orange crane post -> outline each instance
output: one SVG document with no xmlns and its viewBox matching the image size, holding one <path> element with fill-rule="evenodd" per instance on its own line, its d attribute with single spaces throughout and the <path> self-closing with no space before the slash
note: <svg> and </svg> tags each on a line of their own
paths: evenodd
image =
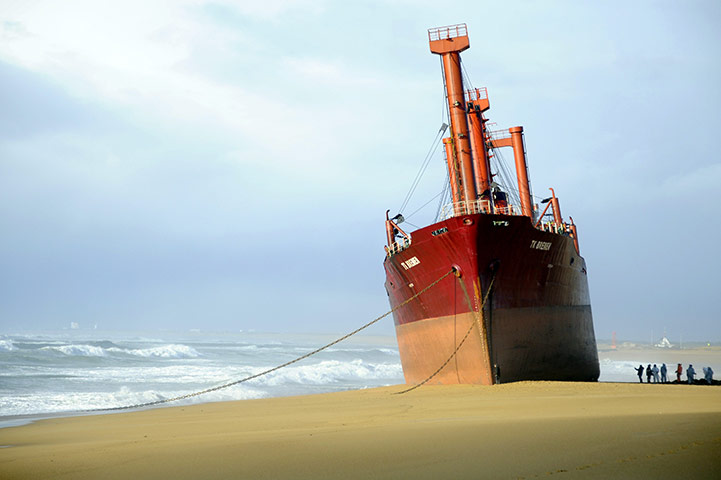
<svg viewBox="0 0 721 480">
<path fill-rule="evenodd" d="M 460 52 L 470 47 L 465 23 L 453 26 L 441 27 L 428 30 L 430 51 L 441 56 L 443 65 L 454 150 L 456 154 L 454 157 L 458 160 L 461 187 L 460 192 L 462 200 L 466 201 L 466 209 L 469 203 L 476 200 L 477 196 L 474 177 L 468 126 L 460 60 Z"/>
</svg>

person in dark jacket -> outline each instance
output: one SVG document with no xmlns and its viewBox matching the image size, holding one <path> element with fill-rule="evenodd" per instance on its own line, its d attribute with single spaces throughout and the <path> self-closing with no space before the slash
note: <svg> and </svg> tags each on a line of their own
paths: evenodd
<svg viewBox="0 0 721 480">
<path fill-rule="evenodd" d="M 661 381 L 662 383 L 666 383 L 668 382 L 667 375 L 667 367 L 665 363 L 663 363 L 660 369 L 661 377 Z"/>
<path fill-rule="evenodd" d="M 713 384 L 713 373 L 714 373 L 711 366 L 707 367 L 704 367 L 703 370 L 705 379 L 709 385 Z"/>
<path fill-rule="evenodd" d="M 642 377 L 643 378 L 644 369 L 643 365 L 639 365 L 639 367 L 633 369 L 638 372 L 637 373 L 639 378 L 639 382 L 642 383 L 643 383 Z"/>
<path fill-rule="evenodd" d="M 651 379 L 653 375 L 651 364 L 648 364 L 647 368 L 646 369 L 647 383 L 651 383 L 652 381 Z"/>
</svg>

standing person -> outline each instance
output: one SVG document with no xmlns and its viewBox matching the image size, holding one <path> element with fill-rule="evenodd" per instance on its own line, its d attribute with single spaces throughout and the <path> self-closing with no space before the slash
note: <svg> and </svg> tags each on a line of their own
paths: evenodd
<svg viewBox="0 0 721 480">
<path fill-rule="evenodd" d="M 668 382 L 667 375 L 667 367 L 665 363 L 663 363 L 660 370 L 661 376 L 661 381 L 662 383 L 666 383 Z"/>
<path fill-rule="evenodd" d="M 642 383 L 643 383 L 643 377 L 644 369 L 643 365 L 639 365 L 639 367 L 638 368 L 634 368 L 635 371 L 637 371 L 637 374 L 639 378 L 639 382 Z"/>
<path fill-rule="evenodd" d="M 676 370 L 677 378 L 677 382 L 680 383 L 681 381 L 681 377 L 683 370 L 682 365 L 683 364 L 679 363 Z"/>
<path fill-rule="evenodd" d="M 656 364 L 654 364 L 652 370 L 653 377 L 654 381 L 654 383 L 658 383 L 660 382 L 659 375 L 659 370 Z"/>
<path fill-rule="evenodd" d="M 652 383 L 652 380 L 651 380 L 653 373 L 651 368 L 651 364 L 648 364 L 646 368 L 647 383 Z"/>
<path fill-rule="evenodd" d="M 702 369 L 704 370 L 705 378 L 708 384 L 711 385 L 713 382 L 713 373 L 714 373 L 711 367 L 709 365 L 709 367 Z"/>
<path fill-rule="evenodd" d="M 692 364 L 691 363 L 686 371 L 687 379 L 689 384 L 693 384 L 694 381 L 695 371 Z"/>
</svg>

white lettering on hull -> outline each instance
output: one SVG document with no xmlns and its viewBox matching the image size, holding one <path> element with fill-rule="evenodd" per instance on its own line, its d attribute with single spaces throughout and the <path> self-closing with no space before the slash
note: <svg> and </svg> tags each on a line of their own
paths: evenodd
<svg viewBox="0 0 721 480">
<path fill-rule="evenodd" d="M 546 251 L 550 250 L 551 246 L 552 246 L 552 242 L 547 242 L 535 240 L 532 240 L 531 243 L 530 248 L 533 249 L 541 250 Z"/>
</svg>

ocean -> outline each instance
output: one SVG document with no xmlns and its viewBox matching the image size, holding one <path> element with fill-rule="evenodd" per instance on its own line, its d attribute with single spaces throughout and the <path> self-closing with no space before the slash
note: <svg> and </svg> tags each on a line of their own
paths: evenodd
<svg viewBox="0 0 721 480">
<path fill-rule="evenodd" d="M 104 332 L 97 330 L 66 330 L 62 331 L 0 335 L 0 426 L 5 422 L 16 421 L 18 416 L 38 416 L 140 404 L 179 396 L 226 384 L 269 369 L 303 355 L 335 340 L 336 336 L 262 333 L 149 332 Z M 308 394 L 375 387 L 403 383 L 403 376 L 395 340 L 391 337 L 356 336 L 300 362 L 253 380 L 199 396 L 166 404 L 173 405 Z"/>
<path fill-rule="evenodd" d="M 109 409 L 151 402 L 180 396 L 230 383 L 261 372 L 301 356 L 335 340 L 336 335 L 309 335 L 245 332 L 230 333 L 186 332 L 116 332 L 73 329 L 60 331 L 0 335 L 0 428 L 21 419 L 53 414 L 71 414 L 82 410 Z M 166 404 L 174 405 L 321 393 L 402 384 L 404 380 L 395 338 L 391 336 L 367 336 L 357 335 L 309 358 L 259 378 L 206 394 Z M 634 369 L 638 361 L 611 359 L 600 354 L 601 382 L 636 382 L 637 378 Z"/>
</svg>

